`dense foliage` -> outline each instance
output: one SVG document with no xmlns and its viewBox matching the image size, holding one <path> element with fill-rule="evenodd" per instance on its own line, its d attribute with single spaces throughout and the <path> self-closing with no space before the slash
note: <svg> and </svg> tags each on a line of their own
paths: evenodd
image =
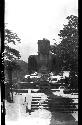
<svg viewBox="0 0 82 125">
<path fill-rule="evenodd" d="M 4 69 L 6 74 L 4 75 L 8 77 L 9 78 L 7 78 L 11 86 L 12 84 L 12 74 L 14 70 L 17 70 L 15 71 L 20 70 L 20 66 L 17 64 L 16 60 L 20 58 L 21 56 L 20 57 L 20 52 L 12 47 L 9 46 L 9 43 L 13 43 L 13 45 L 16 45 L 16 42 L 20 42 L 20 40 L 16 33 L 14 33 L 10 30 L 5 27 L 5 31 L 4 38 L 5 38 L 4 45 Z"/>
<path fill-rule="evenodd" d="M 28 61 L 28 71 L 30 74 L 33 73 L 33 72 L 38 70 L 38 64 L 35 56 L 29 56 Z"/>
<path fill-rule="evenodd" d="M 56 63 L 53 65 L 57 68 L 54 69 L 61 71 L 65 71 L 69 70 L 70 72 L 70 77 L 72 82 L 72 84 L 74 80 L 72 79 L 78 79 L 76 78 L 78 75 L 78 17 L 73 15 L 69 16 L 66 19 L 68 20 L 68 24 L 66 25 L 64 25 L 63 29 L 59 31 L 61 32 L 58 35 L 60 36 L 61 42 L 61 43 L 56 46 L 53 47 L 51 51 L 54 52 L 56 60 Z"/>
</svg>

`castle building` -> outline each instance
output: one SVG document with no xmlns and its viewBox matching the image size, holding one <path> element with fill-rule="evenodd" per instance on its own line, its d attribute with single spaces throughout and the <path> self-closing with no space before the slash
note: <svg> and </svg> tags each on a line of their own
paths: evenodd
<svg viewBox="0 0 82 125">
<path fill-rule="evenodd" d="M 30 55 L 28 59 L 28 67 L 30 72 L 31 70 L 31 72 L 35 70 L 36 71 L 40 72 L 41 73 L 48 73 L 50 71 L 51 65 L 52 56 L 53 56 L 50 52 L 50 41 L 46 39 L 42 39 L 44 40 L 38 40 L 38 55 Z"/>
</svg>

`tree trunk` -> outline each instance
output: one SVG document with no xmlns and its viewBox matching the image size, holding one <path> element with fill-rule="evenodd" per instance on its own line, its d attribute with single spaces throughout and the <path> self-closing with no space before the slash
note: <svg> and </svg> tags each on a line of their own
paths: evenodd
<svg viewBox="0 0 82 125">
<path fill-rule="evenodd" d="M 13 100 L 13 96 L 12 87 L 13 83 L 12 82 L 12 70 L 8 70 L 8 74 L 9 86 L 9 90 L 11 93 L 11 100 Z"/>
</svg>

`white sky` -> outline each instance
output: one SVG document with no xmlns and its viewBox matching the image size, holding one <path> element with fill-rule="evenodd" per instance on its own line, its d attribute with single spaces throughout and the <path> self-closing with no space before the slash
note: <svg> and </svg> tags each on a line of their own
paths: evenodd
<svg viewBox="0 0 82 125">
<path fill-rule="evenodd" d="M 19 51 L 21 52 L 22 59 L 26 61 L 27 61 L 29 55 L 32 54 L 36 54 L 38 50 L 37 44 L 38 40 L 45 38 L 49 39 L 52 45 L 55 41 L 53 39 L 55 38 L 58 43 L 59 39 L 58 35 L 59 31 L 63 28 L 63 24 L 65 24 L 66 20 L 65 20 L 67 16 L 72 15 L 72 14 L 77 16 L 78 14 L 78 0 L 5 0 L 5 23 L 8 23 L 7 27 L 14 32 L 18 34 L 18 35 L 21 39 L 21 44 L 16 46 Z"/>
</svg>

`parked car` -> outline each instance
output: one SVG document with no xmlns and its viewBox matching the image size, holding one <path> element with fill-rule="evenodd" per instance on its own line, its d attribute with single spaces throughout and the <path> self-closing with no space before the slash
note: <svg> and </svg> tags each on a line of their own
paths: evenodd
<svg viewBox="0 0 82 125">
<path fill-rule="evenodd" d="M 52 83 L 53 84 L 58 82 L 57 78 L 49 78 L 49 83 Z"/>
<path fill-rule="evenodd" d="M 62 77 L 64 76 L 59 75 L 53 76 L 55 75 L 51 75 L 49 78 L 49 81 L 55 81 L 53 83 L 57 82 L 65 78 Z"/>
</svg>

